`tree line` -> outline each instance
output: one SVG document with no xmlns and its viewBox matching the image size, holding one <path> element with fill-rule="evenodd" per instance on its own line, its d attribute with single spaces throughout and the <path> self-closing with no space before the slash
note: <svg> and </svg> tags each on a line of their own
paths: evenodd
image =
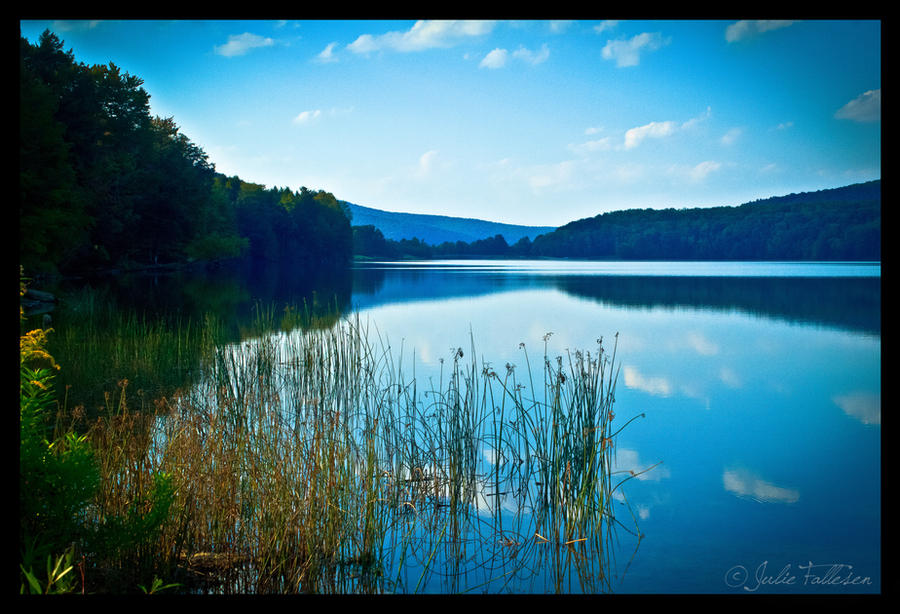
<svg viewBox="0 0 900 614">
<path fill-rule="evenodd" d="M 61 39 L 46 30 L 35 45 L 20 35 L 20 196 L 19 219 L 20 259 L 26 270 L 36 273 L 64 273 L 242 257 L 264 260 L 285 260 L 314 265 L 347 263 L 352 256 L 352 234 L 348 211 L 329 192 L 270 188 L 218 173 L 204 151 L 180 131 L 173 118 L 151 117 L 148 93 L 142 88 L 143 81 L 113 65 L 88 65 L 76 61 L 72 51 L 64 51 Z"/>
<path fill-rule="evenodd" d="M 501 235 L 469 243 L 461 242 L 428 245 L 419 239 L 387 240 L 375 227 L 354 227 L 354 251 L 357 255 L 380 258 L 440 258 L 455 257 L 562 258 L 607 260 L 740 260 L 881 261 L 881 184 L 878 180 L 839 188 L 775 197 L 751 202 L 739 206 L 683 209 L 638 209 L 615 211 L 571 222 L 532 240 L 525 237 L 509 246 Z"/>
<path fill-rule="evenodd" d="M 836 189 L 766 199 L 732 207 L 654 210 L 650 209 L 617 211 L 570 223 L 549 234 L 536 237 L 531 254 L 542 257 L 567 257 L 597 259 L 725 260 L 881 260 L 881 205 L 880 180 Z"/>
<path fill-rule="evenodd" d="M 510 246 L 501 234 L 470 242 L 458 241 L 453 242 L 447 241 L 436 245 L 432 245 L 419 238 L 406 238 L 399 240 L 389 239 L 374 225 L 353 226 L 353 242 L 354 254 L 359 257 L 385 259 L 417 259 L 487 257 L 529 257 L 531 241 L 526 236 Z"/>
</svg>

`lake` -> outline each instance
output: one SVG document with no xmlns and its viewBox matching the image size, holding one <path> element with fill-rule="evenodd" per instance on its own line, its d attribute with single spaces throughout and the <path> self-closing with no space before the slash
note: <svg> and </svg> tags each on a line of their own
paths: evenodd
<svg viewBox="0 0 900 614">
<path fill-rule="evenodd" d="M 262 271 L 243 279 L 221 272 L 204 275 L 140 276 L 126 283 L 120 295 L 151 309 L 219 310 L 238 321 L 256 300 L 279 302 L 306 301 L 339 318 L 356 313 L 379 344 L 389 349 L 421 390 L 446 379 L 449 362 L 461 349 L 496 368 L 524 368 L 525 354 L 540 368 L 540 356 L 563 357 L 596 347 L 598 339 L 616 360 L 615 425 L 627 426 L 616 437 L 615 470 L 628 479 L 617 492 L 616 509 L 628 517 L 610 544 L 609 590 L 616 593 L 877 593 L 881 591 L 881 286 L 879 263 L 724 263 L 516 261 L 361 262 L 345 273 L 312 278 L 295 271 Z M 455 592 L 462 587 L 437 574 L 424 582 L 422 592 Z M 509 592 L 545 591 L 541 584 L 513 583 L 502 589 Z M 423 579 L 411 564 L 412 584 Z"/>
<path fill-rule="evenodd" d="M 369 265 L 356 271 L 364 291 L 354 291 L 353 304 L 396 344 L 415 352 L 420 369 L 431 369 L 457 345 L 465 347 L 471 329 L 478 352 L 498 365 L 521 360 L 520 341 L 537 349 L 548 331 L 551 354 L 592 345 L 596 338 L 618 336 L 616 354 L 620 369 L 615 404 L 617 417 L 646 414 L 618 436 L 618 461 L 635 469 L 663 463 L 627 486 L 628 501 L 637 509 L 644 540 L 615 591 L 641 593 L 847 592 L 880 590 L 881 382 L 880 265 L 848 263 L 459 262 Z"/>
</svg>

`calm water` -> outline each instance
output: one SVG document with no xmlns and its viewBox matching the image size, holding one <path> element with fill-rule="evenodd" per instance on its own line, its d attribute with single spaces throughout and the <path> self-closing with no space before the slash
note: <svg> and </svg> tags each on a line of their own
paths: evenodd
<svg viewBox="0 0 900 614">
<path fill-rule="evenodd" d="M 610 589 L 619 593 L 841 593 L 881 592 L 881 265 L 861 263 L 710 263 L 446 261 L 421 263 L 367 263 L 347 272 L 310 277 L 294 271 L 258 270 L 240 277 L 224 271 L 201 275 L 131 277 L 119 287 L 119 301 L 157 311 L 173 308 L 193 315 L 214 309 L 238 331 L 257 300 L 279 303 L 305 301 L 338 317 L 356 312 L 425 389 L 440 378 L 453 352 L 463 347 L 499 370 L 508 363 L 524 368 L 523 344 L 534 366 L 546 350 L 550 357 L 593 348 L 601 337 L 607 350 L 615 346 L 618 371 L 615 424 L 644 413 L 617 436 L 617 469 L 637 471 L 662 463 L 621 487 L 644 537 L 639 542 L 624 529 L 615 545 Z M 424 591 L 443 592 L 460 587 L 437 574 L 423 584 Z M 417 581 L 415 565 L 407 561 L 413 587 Z M 512 592 L 536 591 L 524 583 Z"/>
<path fill-rule="evenodd" d="M 642 469 L 662 460 L 659 466 L 623 487 L 644 536 L 630 565 L 625 551 L 612 589 L 621 593 L 879 592 L 881 571 L 881 350 L 880 265 L 854 263 L 590 263 L 465 261 L 418 264 L 389 263 L 365 265 L 354 272 L 352 303 L 404 357 L 414 353 L 418 379 L 430 378 L 455 347 L 469 348 L 470 331 L 479 356 L 497 365 L 522 363 L 521 342 L 539 355 L 547 332 L 550 355 L 591 348 L 600 336 L 608 344 L 618 333 L 616 358 L 621 369 L 616 394 L 617 421 L 646 413 L 618 436 L 617 461 L 622 468 Z"/>
</svg>

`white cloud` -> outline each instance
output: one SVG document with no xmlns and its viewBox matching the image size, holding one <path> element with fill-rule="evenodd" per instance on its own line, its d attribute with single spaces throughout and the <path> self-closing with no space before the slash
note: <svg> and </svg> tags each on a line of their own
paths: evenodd
<svg viewBox="0 0 900 614">
<path fill-rule="evenodd" d="M 713 161 L 704 161 L 691 168 L 688 173 L 690 180 L 694 182 L 699 182 L 704 180 L 709 174 L 718 170 L 722 167 L 721 163 Z"/>
<path fill-rule="evenodd" d="M 567 30 L 574 22 L 573 20 L 551 20 L 549 24 L 550 31 L 553 33 L 561 33 Z"/>
<path fill-rule="evenodd" d="M 611 137 L 602 137 L 604 138 L 591 140 L 578 144 L 571 144 L 567 146 L 569 150 L 578 155 L 587 155 L 587 154 L 599 151 L 607 151 L 612 149 Z"/>
<path fill-rule="evenodd" d="M 380 48 L 379 44 L 373 36 L 369 34 L 362 34 L 355 41 L 347 46 L 349 50 L 359 54 L 366 53 L 377 50 Z"/>
<path fill-rule="evenodd" d="M 669 43 L 670 39 L 664 39 L 660 33 L 641 33 L 629 39 L 609 40 L 601 51 L 603 59 L 614 59 L 618 67 L 635 66 L 639 64 L 641 54 L 646 51 L 654 51 Z"/>
<path fill-rule="evenodd" d="M 366 53 L 386 49 L 404 52 L 410 52 L 439 47 L 449 47 L 466 38 L 479 36 L 489 33 L 493 28 L 496 22 L 485 20 L 419 20 L 406 32 L 393 31 L 380 35 L 363 34 L 346 48 L 356 53 Z"/>
<path fill-rule="evenodd" d="M 338 60 L 334 55 L 334 49 L 338 43 L 332 42 L 326 46 L 324 50 L 317 55 L 317 60 L 324 63 L 334 62 Z"/>
<path fill-rule="evenodd" d="M 651 122 L 647 124 L 629 129 L 625 133 L 623 146 L 626 150 L 635 148 L 639 145 L 646 139 L 651 138 L 657 139 L 670 136 L 681 130 L 686 130 L 691 129 L 708 119 L 711 115 L 711 108 L 707 107 L 705 111 L 699 115 L 684 122 L 680 125 L 674 121 Z"/>
<path fill-rule="evenodd" d="M 881 90 L 880 89 L 867 91 L 845 105 L 835 113 L 835 117 L 839 119 L 847 119 L 859 122 L 870 122 L 879 121 L 881 117 Z"/>
<path fill-rule="evenodd" d="M 479 65 L 480 68 L 486 68 L 495 69 L 503 67 L 506 64 L 508 53 L 506 49 L 495 48 L 486 55 L 482 60 Z"/>
<path fill-rule="evenodd" d="M 721 138 L 720 141 L 723 145 L 729 146 L 734 144 L 744 131 L 740 127 L 735 127 L 726 132 Z"/>
<path fill-rule="evenodd" d="M 794 125 L 792 121 L 787 121 L 789 122 L 784 122 L 777 125 L 776 128 L 778 130 L 785 130 L 790 128 Z"/>
<path fill-rule="evenodd" d="M 89 30 L 94 28 L 102 22 L 99 20 L 54 20 L 52 23 L 52 30 L 60 32 L 76 31 L 81 30 Z"/>
<path fill-rule="evenodd" d="M 307 124 L 321 116 L 321 110 L 317 109 L 315 110 L 307 110 L 300 113 L 293 119 L 293 123 L 298 124 Z"/>
<path fill-rule="evenodd" d="M 275 42 L 273 39 L 246 32 L 239 35 L 232 35 L 228 37 L 228 42 L 223 45 L 215 46 L 215 52 L 220 55 L 227 57 L 232 57 L 247 54 L 251 49 L 272 46 Z"/>
<path fill-rule="evenodd" d="M 684 122 L 681 127 L 683 129 L 690 129 L 708 119 L 711 115 L 711 107 L 708 106 L 706 110 L 695 118 L 692 118 Z"/>
<path fill-rule="evenodd" d="M 789 20 L 741 20 L 727 27 L 725 33 L 726 41 L 730 43 L 742 40 L 770 31 L 790 26 L 795 21 Z"/>
<path fill-rule="evenodd" d="M 793 503 L 799 500 L 799 492 L 795 490 L 777 486 L 760 478 L 748 471 L 739 469 L 726 469 L 723 474 L 723 484 L 726 490 L 740 496 L 764 503 Z"/>
<path fill-rule="evenodd" d="M 668 174 L 675 179 L 692 183 L 699 183 L 705 180 L 711 174 L 720 170 L 724 165 L 720 162 L 708 160 L 699 163 L 693 166 L 689 166 L 678 164 L 673 164 L 668 167 Z"/>
<path fill-rule="evenodd" d="M 422 175 L 427 174 L 434 168 L 435 160 L 438 154 L 437 150 L 429 150 L 421 155 L 419 159 L 419 170 Z"/>
<path fill-rule="evenodd" d="M 504 67 L 510 57 L 534 65 L 544 62 L 549 56 L 549 48 L 545 43 L 538 52 L 534 52 L 522 46 L 510 54 L 507 49 L 500 48 L 496 48 L 489 52 L 482 60 L 479 65 L 480 68 L 486 68 L 495 69 Z"/>
<path fill-rule="evenodd" d="M 316 109 L 303 111 L 293 118 L 292 122 L 298 125 L 309 124 L 323 117 L 336 118 L 351 114 L 354 110 L 353 106 L 348 107 L 333 107 L 327 110 Z"/>
<path fill-rule="evenodd" d="M 534 52 L 521 46 L 513 53 L 513 57 L 524 61 L 533 65 L 536 65 L 545 61 L 549 56 L 549 49 L 547 45 L 543 44 L 539 52 Z"/>
<path fill-rule="evenodd" d="M 595 25 L 593 29 L 599 34 L 609 29 L 613 29 L 618 25 L 619 21 L 617 20 L 604 20 L 599 25 Z"/>
<path fill-rule="evenodd" d="M 652 122 L 643 126 L 632 128 L 625 132 L 624 149 L 631 149 L 638 146 L 645 138 L 660 138 L 668 136 L 674 133 L 676 129 L 676 122 L 668 121 L 662 122 Z"/>
</svg>

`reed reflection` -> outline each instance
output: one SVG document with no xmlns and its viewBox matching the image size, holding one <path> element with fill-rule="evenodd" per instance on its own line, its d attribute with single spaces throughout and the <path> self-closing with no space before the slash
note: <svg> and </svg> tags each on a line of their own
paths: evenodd
<svg viewBox="0 0 900 614">
<path fill-rule="evenodd" d="M 635 471 L 614 475 L 615 435 L 629 423 L 612 428 L 616 368 L 603 345 L 562 359 L 539 358 L 533 373 L 510 367 L 499 374 L 468 349 L 457 348 L 437 385 L 421 392 L 384 349 L 369 343 L 365 327 L 353 319 L 330 330 L 297 329 L 288 334 L 254 338 L 217 349 L 213 368 L 194 390 L 172 399 L 143 458 L 180 484 L 180 503 L 192 508 L 191 520 L 180 528 L 183 574 L 199 573 L 192 561 L 227 560 L 218 570 L 204 570 L 205 582 L 193 585 L 201 592 L 438 593 L 606 592 L 615 589 L 611 580 L 617 548 L 626 540 L 630 557 L 641 539 L 632 515 L 616 516 L 612 503 Z"/>
</svg>

